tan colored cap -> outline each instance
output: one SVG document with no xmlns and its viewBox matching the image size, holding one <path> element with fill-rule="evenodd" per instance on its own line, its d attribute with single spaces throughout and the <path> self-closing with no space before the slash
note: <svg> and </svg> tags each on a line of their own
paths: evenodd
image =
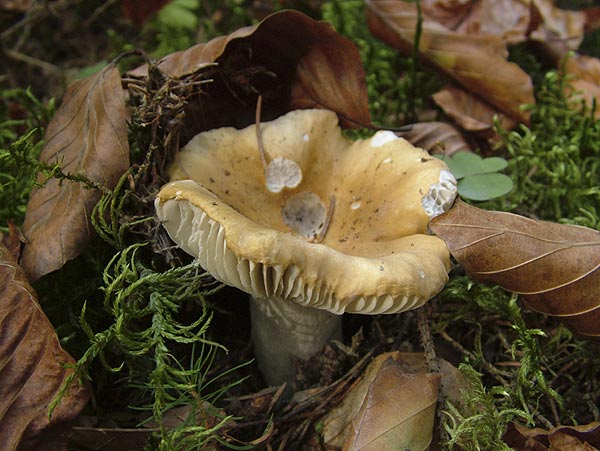
<svg viewBox="0 0 600 451">
<path fill-rule="evenodd" d="M 448 278 L 449 253 L 442 239 L 426 234 L 429 219 L 450 207 L 456 194 L 456 183 L 444 163 L 389 132 L 378 132 L 371 139 L 352 142 L 342 135 L 335 113 L 324 110 L 298 110 L 261 125 L 264 148 L 270 162 L 280 157 L 297 163 L 301 179 L 295 188 L 284 188 L 277 192 L 268 189 L 257 143 L 255 125 L 241 130 L 225 128 L 204 132 L 192 139 L 180 154 L 172 173 L 172 182 L 162 188 L 156 201 L 157 214 L 170 235 L 186 252 L 197 257 L 201 265 L 217 279 L 259 298 L 286 300 L 340 314 L 345 312 L 374 314 L 400 312 L 420 306 L 441 290 Z M 315 242 L 314 237 L 322 235 L 322 242 Z"/>
</svg>

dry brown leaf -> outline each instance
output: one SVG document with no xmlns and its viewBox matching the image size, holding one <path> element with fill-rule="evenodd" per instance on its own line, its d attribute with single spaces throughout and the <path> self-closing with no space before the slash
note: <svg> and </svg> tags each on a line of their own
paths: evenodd
<svg viewBox="0 0 600 451">
<path fill-rule="evenodd" d="M 569 327 L 582 335 L 600 337 L 600 232 L 589 228 L 535 220 L 509 213 L 481 210 L 458 200 L 448 212 L 432 220 L 430 227 L 434 233 L 444 240 L 455 259 L 463 265 L 469 275 L 478 280 L 497 284 L 510 291 L 521 294 L 526 305 L 531 309 L 558 317 Z"/>
<path fill-rule="evenodd" d="M 500 37 L 491 35 L 468 35 L 452 31 L 441 24 L 424 16 L 419 49 L 420 56 L 447 74 L 466 89 L 503 111 L 506 115 L 523 122 L 528 122 L 529 113 L 520 108 L 522 104 L 534 104 L 533 89 L 530 77 L 515 64 L 506 60 L 508 54 L 505 43 Z M 383 41 L 407 54 L 411 53 L 417 21 L 417 10 L 414 2 L 382 0 L 367 0 L 367 20 L 371 32 Z"/>
<path fill-rule="evenodd" d="M 540 26 L 531 33 L 530 38 L 536 40 L 548 43 L 552 45 L 560 42 L 567 50 L 575 50 L 579 48 L 585 34 L 586 16 L 583 11 L 568 10 L 557 8 L 554 0 L 531 0 L 541 18 Z"/>
<path fill-rule="evenodd" d="M 167 4 L 172 0 L 120 0 L 121 7 L 124 15 L 138 26 L 142 26 L 148 18 L 162 9 Z"/>
<path fill-rule="evenodd" d="M 428 449 L 433 436 L 433 427 L 438 394 L 438 389 L 441 377 L 439 374 L 416 373 L 405 373 L 401 364 L 390 358 L 384 361 L 371 384 L 358 413 L 352 422 L 352 427 L 341 451 L 377 451 L 381 450 L 398 451 L 407 449 L 419 451 Z"/>
<path fill-rule="evenodd" d="M 392 358 L 400 367 L 402 373 L 422 376 L 424 381 L 427 371 L 424 356 L 420 353 L 403 353 L 395 351 L 375 356 L 363 374 L 350 388 L 341 403 L 334 407 L 320 420 L 323 426 L 320 439 L 324 441 L 328 448 L 340 449 L 351 433 L 352 423 L 357 417 L 369 390 L 373 386 L 375 377 L 381 372 L 382 364 Z M 459 371 L 449 363 L 440 358 L 441 381 L 440 390 L 441 395 L 450 400 L 456 405 L 461 404 L 462 400 L 461 389 L 467 389 L 468 385 Z M 397 415 L 403 414 L 398 407 Z M 320 443 L 315 437 L 314 443 Z"/>
<path fill-rule="evenodd" d="M 330 24 L 315 20 L 297 11 L 289 10 L 272 14 L 256 25 L 242 28 L 230 34 L 167 56 L 160 63 L 159 67 L 170 76 L 179 76 L 193 71 L 204 65 L 216 62 L 219 73 L 214 82 L 206 86 L 202 102 L 203 112 L 210 111 L 226 100 L 238 116 L 242 109 L 250 118 L 254 118 L 254 110 L 258 93 L 263 94 L 265 107 L 275 104 L 278 115 L 294 109 L 309 108 L 323 108 L 335 111 L 345 127 L 357 127 L 371 124 L 368 103 L 365 74 L 357 48 L 352 42 L 335 31 Z M 249 78 L 257 72 L 269 74 L 274 78 L 265 83 L 253 85 Z M 195 128 L 203 129 L 232 124 L 222 123 L 205 123 Z M 145 75 L 146 69 L 142 67 L 132 73 Z"/>
<path fill-rule="evenodd" d="M 530 27 L 531 17 L 531 8 L 529 0 L 482 0 L 475 2 L 471 2 L 472 8 L 469 14 L 453 31 L 470 35 L 494 35 L 500 37 L 505 43 L 513 45 L 524 41 Z"/>
<path fill-rule="evenodd" d="M 564 67 L 566 72 L 574 77 L 570 81 L 571 88 L 567 95 L 574 95 L 582 97 L 590 109 L 594 103 L 600 104 L 600 59 L 583 55 L 572 55 L 567 60 Z M 600 118 L 600 108 L 596 107 L 595 114 L 596 119 Z"/>
<path fill-rule="evenodd" d="M 400 136 L 406 139 L 417 147 L 422 148 L 432 154 L 442 154 L 446 156 L 450 156 L 459 151 L 471 151 L 470 147 L 464 139 L 460 132 L 450 124 L 442 122 L 421 122 L 419 123 L 411 124 L 407 131 L 396 133 Z"/>
<path fill-rule="evenodd" d="M 0 10 L 16 12 L 25 12 L 30 9 L 33 2 L 33 0 L 0 0 Z"/>
<path fill-rule="evenodd" d="M 517 122 L 513 119 L 504 115 L 494 107 L 484 101 L 479 97 L 473 95 L 466 91 L 457 88 L 453 86 L 447 86 L 432 96 L 437 105 L 441 108 L 464 129 L 470 131 L 483 133 L 488 137 L 493 137 L 494 116 L 499 116 L 502 128 L 509 130 L 515 127 Z"/>
<path fill-rule="evenodd" d="M 516 423 L 510 423 L 504 436 L 503 439 L 509 446 L 518 451 L 597 451 L 600 447 L 600 422 L 594 422 L 587 425 L 577 426 L 561 426 L 550 430 L 546 430 L 537 428 L 531 429 Z"/>
<path fill-rule="evenodd" d="M 126 120 L 127 116 L 119 71 L 112 65 L 85 79 L 74 82 L 68 88 L 62 104 L 48 126 L 45 138 L 45 144 L 39 160 L 52 164 L 58 162 L 65 173 L 84 173 L 88 179 L 103 187 L 112 188 L 129 166 L 129 151 Z M 92 235 L 92 229 L 88 219 L 101 193 L 96 189 L 87 189 L 83 184 L 51 179 L 43 187 L 34 189 L 27 206 L 26 215 L 22 230 L 27 241 L 22 256 L 22 266 L 31 282 L 48 273 L 60 268 L 68 261 L 78 256 L 88 244 Z"/>
<path fill-rule="evenodd" d="M 75 382 L 48 419 L 48 406 L 58 393 L 62 383 L 72 371 L 65 366 L 74 364 L 74 360 L 61 348 L 53 327 L 42 311 L 35 294 L 13 256 L 4 245 L 0 243 L 0 320 L 1 328 L 0 353 L 0 450 L 18 450 L 55 451 L 66 450 L 66 444 L 70 431 L 70 422 L 76 417 L 87 402 L 89 395 L 86 389 Z"/>
</svg>

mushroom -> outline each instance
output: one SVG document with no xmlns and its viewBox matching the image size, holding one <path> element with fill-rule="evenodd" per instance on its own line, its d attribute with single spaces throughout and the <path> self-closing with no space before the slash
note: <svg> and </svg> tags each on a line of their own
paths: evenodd
<svg viewBox="0 0 600 451">
<path fill-rule="evenodd" d="M 273 121 L 260 124 L 264 153 L 270 161 L 268 175 L 258 147 L 256 124 L 243 129 L 223 128 L 203 132 L 193 138 L 180 153 L 171 170 L 171 181 L 160 190 L 155 203 L 157 214 L 171 238 L 186 252 L 196 257 L 202 267 L 220 281 L 251 294 L 252 337 L 259 367 L 269 385 L 293 381 L 295 375 L 290 356 L 305 359 L 319 352 L 326 343 L 341 336 L 341 315 L 345 312 L 368 314 L 396 313 L 419 307 L 439 292 L 448 280 L 449 252 L 441 239 L 427 233 L 429 220 L 450 208 L 456 195 L 456 182 L 444 163 L 389 131 L 379 131 L 367 140 L 352 141 L 343 136 L 335 113 L 325 110 L 294 110 Z M 293 183 L 286 185 L 290 170 L 286 163 L 278 173 L 277 165 L 284 160 L 293 161 Z M 285 186 L 269 189 L 279 174 Z"/>
</svg>

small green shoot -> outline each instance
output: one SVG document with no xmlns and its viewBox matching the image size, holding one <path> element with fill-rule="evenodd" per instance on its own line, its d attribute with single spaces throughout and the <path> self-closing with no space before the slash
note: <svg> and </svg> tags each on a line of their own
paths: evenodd
<svg viewBox="0 0 600 451">
<path fill-rule="evenodd" d="M 508 163 L 504 158 L 498 157 L 483 158 L 473 153 L 461 151 L 456 153 L 449 157 L 440 157 L 448 166 L 453 175 L 458 181 L 458 192 L 464 198 L 477 201 L 485 201 L 505 195 L 511 191 L 513 187 L 513 183 L 510 177 L 497 172 L 507 167 Z"/>
</svg>

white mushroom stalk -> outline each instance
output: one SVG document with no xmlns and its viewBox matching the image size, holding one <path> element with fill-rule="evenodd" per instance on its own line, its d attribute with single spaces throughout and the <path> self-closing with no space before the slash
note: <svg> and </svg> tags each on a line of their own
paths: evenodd
<svg viewBox="0 0 600 451">
<path fill-rule="evenodd" d="M 196 136 L 181 153 L 171 175 L 173 181 L 162 188 L 156 202 L 157 214 L 171 237 L 217 279 L 250 294 L 253 299 L 251 306 L 252 335 L 259 366 L 268 383 L 294 382 L 294 372 L 291 356 L 304 360 L 319 352 L 328 341 L 341 338 L 341 313 L 348 312 L 369 314 L 394 313 L 419 307 L 441 290 L 448 279 L 449 253 L 443 241 L 427 233 L 429 219 L 449 208 L 456 195 L 456 183 L 443 163 L 390 132 L 378 132 L 372 139 L 351 142 L 342 135 L 334 112 L 322 110 L 298 110 L 261 125 L 265 151 L 272 163 L 279 158 L 295 162 L 302 177 L 296 187 L 287 184 L 278 191 L 266 187 L 264 161 L 258 149 L 255 125 L 242 130 L 227 128 L 208 131 Z"/>
</svg>

